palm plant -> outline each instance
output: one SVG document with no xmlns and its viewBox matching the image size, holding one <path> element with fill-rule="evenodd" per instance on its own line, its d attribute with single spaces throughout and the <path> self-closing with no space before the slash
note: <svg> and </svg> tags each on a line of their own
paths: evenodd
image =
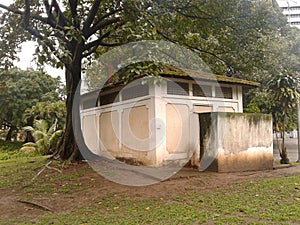
<svg viewBox="0 0 300 225">
<path fill-rule="evenodd" d="M 281 132 L 282 141 L 280 146 L 277 138 L 279 151 L 281 159 L 280 162 L 283 164 L 289 163 L 289 161 L 285 144 L 285 138 L 286 120 L 288 115 L 291 111 L 291 109 L 296 107 L 296 106 L 299 101 L 300 96 L 299 89 L 299 78 L 297 74 L 289 70 L 285 70 L 281 73 L 277 73 L 279 74 L 275 76 L 268 82 L 268 86 L 270 93 L 270 99 L 272 103 L 272 110 L 274 126 L 275 130 Z"/>
<path fill-rule="evenodd" d="M 30 151 L 34 150 L 38 152 L 43 155 L 53 153 L 54 150 L 62 134 L 63 130 L 58 130 L 57 127 L 57 121 L 54 122 L 49 128 L 48 124 L 46 120 L 36 120 L 34 121 L 34 125 L 33 127 L 29 126 L 22 128 L 26 131 L 31 131 L 33 135 L 35 142 L 35 143 L 31 142 L 25 143 L 21 149 L 21 150 L 26 151 Z"/>
</svg>

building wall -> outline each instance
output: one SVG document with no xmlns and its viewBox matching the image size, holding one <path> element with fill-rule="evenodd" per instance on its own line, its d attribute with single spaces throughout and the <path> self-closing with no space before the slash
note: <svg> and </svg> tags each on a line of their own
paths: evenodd
<svg viewBox="0 0 300 225">
<path fill-rule="evenodd" d="M 215 87 L 219 87 L 219 83 L 204 83 L 212 86 L 212 96 L 208 97 L 202 97 L 194 96 L 192 88 L 194 81 L 179 79 L 172 79 L 175 81 L 188 83 L 189 90 L 187 95 L 168 94 L 166 83 L 159 85 L 150 85 L 149 95 L 124 101 L 122 99 L 122 90 L 119 99 L 121 100 L 110 104 L 83 110 L 81 112 L 83 134 L 87 145 L 91 150 L 97 154 L 112 158 L 122 157 L 127 158 L 134 158 L 146 165 L 158 165 L 174 161 L 183 164 L 191 160 L 192 165 L 199 165 L 200 147 L 199 121 L 198 116 L 201 113 L 222 111 L 223 112 L 242 112 L 242 87 L 238 85 L 223 85 L 226 87 L 232 87 L 232 99 L 223 99 L 215 96 Z"/>
<path fill-rule="evenodd" d="M 156 163 L 156 158 L 155 149 L 153 144 L 154 140 L 152 135 L 150 138 L 150 130 L 151 120 L 154 117 L 153 102 L 152 98 L 146 97 L 148 98 L 137 102 L 127 102 L 127 104 L 119 104 L 115 106 L 102 107 L 82 111 L 81 115 L 82 125 L 82 130 L 86 144 L 95 153 L 110 158 L 133 158 L 138 161 L 148 165 L 152 165 Z"/>
<path fill-rule="evenodd" d="M 93 153 L 98 154 L 99 154 L 98 139 L 99 141 L 99 131 L 98 133 L 99 128 L 99 124 L 97 120 L 97 117 L 95 112 L 94 112 L 82 117 L 81 123 L 83 128 L 84 127 L 85 128 L 83 132 L 83 136 L 87 146 Z"/>
<path fill-rule="evenodd" d="M 200 169 L 203 170 L 207 169 L 222 172 L 245 171 L 254 170 L 273 169 L 273 150 L 272 127 L 272 119 L 271 115 L 255 114 L 229 113 L 222 113 L 216 112 L 214 113 L 210 113 L 200 114 L 199 118 L 200 122 L 200 159 Z"/>
<path fill-rule="evenodd" d="M 283 14 L 287 17 L 287 20 L 290 25 L 295 27 L 300 28 L 300 3 L 299 1 L 291 0 L 277 0 L 277 2 L 280 8 L 282 8 L 282 9 Z"/>
<path fill-rule="evenodd" d="M 191 95 L 193 94 L 191 89 L 188 96 L 172 95 L 168 94 L 166 86 L 162 85 L 158 93 L 160 96 L 160 105 L 159 110 L 161 111 L 165 110 L 166 126 L 166 135 L 168 155 L 163 159 L 167 161 L 172 160 L 182 164 L 187 163 L 189 160 L 192 166 L 199 166 L 200 146 L 199 120 L 198 115 L 202 113 L 211 112 L 243 112 L 242 103 L 242 87 L 238 85 L 225 85 L 225 87 L 232 87 L 232 99 L 216 98 L 214 88 L 219 86 L 219 83 L 211 82 L 213 83 L 203 83 L 206 85 L 211 85 L 213 88 L 211 97 L 199 97 Z M 182 82 L 187 82 L 186 80 L 178 79 L 173 79 L 173 81 Z M 191 88 L 194 81 L 189 81 L 190 85 L 188 86 Z"/>
</svg>

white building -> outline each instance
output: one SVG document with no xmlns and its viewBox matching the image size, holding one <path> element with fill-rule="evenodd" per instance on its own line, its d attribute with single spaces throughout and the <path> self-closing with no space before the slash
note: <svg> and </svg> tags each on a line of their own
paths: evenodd
<svg viewBox="0 0 300 225">
<path fill-rule="evenodd" d="M 219 164 L 212 170 L 223 171 L 252 170 L 272 168 L 273 159 L 272 148 L 272 127 L 271 116 L 243 114 L 242 91 L 246 89 L 259 86 L 258 83 L 226 76 L 211 74 L 168 66 L 161 75 L 164 79 L 158 86 L 152 83 L 146 84 L 141 84 L 142 76 L 126 86 L 117 83 L 113 83 L 105 87 L 100 91 L 92 91 L 81 96 L 81 125 L 85 143 L 91 151 L 98 155 L 116 159 L 123 158 L 136 160 L 144 165 L 155 166 L 170 162 L 186 163 L 190 159 L 191 165 L 199 166 L 200 160 L 207 158 L 212 161 L 216 157 Z"/>
<path fill-rule="evenodd" d="M 283 12 L 283 14 L 287 16 L 288 23 L 292 26 L 299 28 L 300 28 L 300 1 L 298 0 L 277 0 L 277 2 L 280 8 L 282 8 Z"/>
</svg>

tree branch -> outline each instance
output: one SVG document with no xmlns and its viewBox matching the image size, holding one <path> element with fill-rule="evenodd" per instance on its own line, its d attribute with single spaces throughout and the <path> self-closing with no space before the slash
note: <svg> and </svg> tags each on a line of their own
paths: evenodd
<svg viewBox="0 0 300 225">
<path fill-rule="evenodd" d="M 103 42 L 103 38 L 100 38 L 96 40 L 87 44 L 85 47 L 85 51 L 89 50 L 89 49 L 91 50 L 86 53 L 82 55 L 85 56 L 87 56 L 93 54 L 91 53 L 95 52 L 98 46 L 113 47 L 119 46 L 125 43 L 111 43 Z"/>
<path fill-rule="evenodd" d="M 207 54 L 208 54 L 214 57 L 225 64 L 227 66 L 234 68 L 231 64 L 215 54 L 209 51 L 201 49 L 198 47 L 197 47 L 184 43 L 185 46 L 193 50 Z M 153 28 L 155 27 L 157 31 L 157 33 L 167 40 L 175 44 L 179 44 L 179 41 L 173 39 L 164 33 L 155 26 L 151 21 L 147 19 L 147 20 L 149 23 Z"/>
<path fill-rule="evenodd" d="M 43 36 L 41 34 L 38 30 L 35 29 L 30 26 L 30 0 L 25 0 L 25 7 L 24 18 L 24 22 L 23 20 L 24 27 L 29 33 L 43 42 L 60 61 L 64 63 L 67 68 L 68 66 L 66 65 L 68 65 L 66 61 L 63 58 L 56 54 L 56 49 L 52 43 L 47 39 Z"/>
<path fill-rule="evenodd" d="M 59 25 L 63 27 L 67 25 L 67 20 L 61 10 L 56 0 L 52 0 L 52 4 L 56 12 L 57 16 L 57 20 L 58 19 L 57 21 Z"/>
<path fill-rule="evenodd" d="M 109 31 L 102 35 L 97 39 L 93 41 L 86 44 L 85 43 L 84 50 L 84 51 L 89 50 L 91 48 L 99 46 L 98 42 L 99 43 L 102 43 L 103 39 L 108 37 L 110 35 L 111 31 L 110 29 Z"/>
<path fill-rule="evenodd" d="M 94 24 L 96 24 L 105 19 L 115 14 L 124 10 L 122 7 L 120 8 L 119 8 L 110 12 L 109 12 L 105 14 L 99 18 L 98 19 L 96 23 Z"/>
<path fill-rule="evenodd" d="M 90 27 L 92 23 L 94 20 L 99 8 L 101 1 L 102 0 L 94 0 L 91 10 L 90 10 L 86 20 L 84 23 L 83 28 L 83 33 L 85 34 Z"/>
<path fill-rule="evenodd" d="M 30 14 L 30 19 L 32 18 L 49 25 L 53 28 L 57 28 L 61 30 L 63 30 L 63 27 L 61 27 L 56 24 L 52 21 L 47 18 L 41 16 L 35 15 Z M 11 12 L 18 15 L 24 16 L 25 14 L 25 12 L 20 10 L 11 8 L 2 4 L 0 4 L 0 8 L 7 10 L 5 11 Z"/>
<path fill-rule="evenodd" d="M 53 210 L 47 207 L 42 205 L 35 202 L 30 201 L 26 200 L 17 200 L 18 202 L 30 205 L 41 209 L 46 211 L 50 211 L 52 212 Z"/>
<path fill-rule="evenodd" d="M 77 0 L 69 0 L 69 5 L 71 10 L 71 14 L 73 19 L 73 23 L 75 26 L 75 27 L 79 29 L 80 27 L 79 20 L 78 22 L 77 7 Z"/>
<path fill-rule="evenodd" d="M 36 30 L 31 27 L 30 24 L 30 0 L 25 0 L 25 7 L 24 18 L 24 22 L 23 20 L 24 27 L 29 33 L 37 38 L 42 40 L 44 39 L 42 35 Z"/>
<path fill-rule="evenodd" d="M 113 18 L 105 20 L 102 20 L 97 23 L 93 26 L 92 26 L 88 32 L 86 32 L 86 34 L 85 38 L 87 38 L 94 34 L 99 30 L 104 28 L 108 26 L 116 23 L 120 21 L 120 18 L 116 17 Z"/>
<path fill-rule="evenodd" d="M 116 24 L 113 28 L 102 35 L 96 40 L 93 41 L 88 43 L 84 46 L 84 51 L 90 50 L 86 53 L 82 55 L 84 56 L 88 56 L 92 54 L 92 53 L 96 51 L 96 50 L 99 45 L 112 47 L 117 46 L 124 44 L 125 43 L 106 43 L 102 41 L 109 36 L 113 30 L 115 30 L 119 27 L 123 26 L 125 23 L 123 22 L 119 24 Z"/>
<path fill-rule="evenodd" d="M 82 57 L 83 55 L 83 58 L 90 56 L 92 54 L 97 50 L 98 46 L 95 46 L 89 49 L 91 50 L 87 51 L 89 52 L 83 53 Z"/>
</svg>

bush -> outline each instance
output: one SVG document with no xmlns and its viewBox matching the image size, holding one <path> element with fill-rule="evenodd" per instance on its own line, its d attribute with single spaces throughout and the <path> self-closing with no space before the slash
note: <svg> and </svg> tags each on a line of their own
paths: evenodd
<svg viewBox="0 0 300 225">
<path fill-rule="evenodd" d="M 0 160 L 6 160 L 18 158 L 23 157 L 29 157 L 38 155 L 34 152 L 35 153 L 25 153 L 19 150 L 22 146 L 22 143 L 20 142 L 13 142 L 1 141 L 0 139 Z"/>
</svg>

